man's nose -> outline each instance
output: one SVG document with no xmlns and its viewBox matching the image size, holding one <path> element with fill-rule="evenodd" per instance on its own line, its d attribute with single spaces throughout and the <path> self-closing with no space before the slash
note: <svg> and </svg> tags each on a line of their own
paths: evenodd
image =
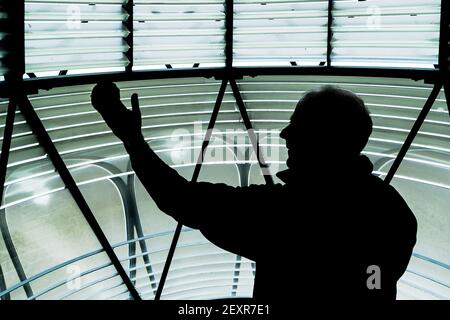
<svg viewBox="0 0 450 320">
<path fill-rule="evenodd" d="M 289 125 L 287 126 L 283 129 L 281 130 L 280 134 L 280 138 L 284 139 L 286 140 L 288 135 L 289 127 Z"/>
</svg>

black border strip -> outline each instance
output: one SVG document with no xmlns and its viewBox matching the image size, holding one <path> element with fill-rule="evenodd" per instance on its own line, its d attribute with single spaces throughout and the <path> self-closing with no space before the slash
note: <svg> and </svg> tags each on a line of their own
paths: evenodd
<svg viewBox="0 0 450 320">
<path fill-rule="evenodd" d="M 303 75 L 328 76 L 382 77 L 391 78 L 403 78 L 417 80 L 425 80 L 430 83 L 441 82 L 450 76 L 449 74 L 433 69 L 415 69 L 385 68 L 379 69 L 375 68 L 353 67 L 329 67 L 325 66 L 313 67 L 306 67 L 293 66 L 289 67 L 240 67 L 227 70 L 223 68 L 172 69 L 149 71 L 114 72 L 74 75 L 69 75 L 53 77 L 28 78 L 23 80 L 26 94 L 35 93 L 40 89 L 47 90 L 54 88 L 78 85 L 93 84 L 103 81 L 119 82 L 128 81 L 159 79 L 182 78 L 197 77 L 223 79 L 240 79 L 245 76 L 255 77 L 258 76 L 299 76 Z M 5 81 L 0 83 L 0 97 L 7 97 L 15 86 L 13 82 Z"/>
</svg>

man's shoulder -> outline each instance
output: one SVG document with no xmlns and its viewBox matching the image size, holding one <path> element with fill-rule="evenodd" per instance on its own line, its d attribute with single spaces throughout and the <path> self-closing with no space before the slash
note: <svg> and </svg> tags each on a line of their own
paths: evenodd
<svg viewBox="0 0 450 320">
<path fill-rule="evenodd" d="M 401 194 L 393 185 L 389 184 L 380 178 L 376 176 L 372 176 L 370 180 L 371 187 L 367 190 L 372 193 L 373 202 L 378 204 L 379 207 L 381 205 L 380 212 L 384 212 L 389 220 L 398 220 L 405 224 L 405 220 L 409 220 L 413 225 L 417 225 L 416 219 L 412 211 L 407 203 Z"/>
</svg>

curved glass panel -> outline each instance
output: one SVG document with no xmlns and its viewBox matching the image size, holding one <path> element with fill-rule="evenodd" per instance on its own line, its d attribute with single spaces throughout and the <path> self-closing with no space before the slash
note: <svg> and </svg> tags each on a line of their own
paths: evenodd
<svg viewBox="0 0 450 320">
<path fill-rule="evenodd" d="M 0 299 L 110 299 L 110 293 L 121 294 L 121 299 L 127 299 L 129 294 L 115 268 L 103 250 L 91 229 L 59 176 L 32 134 L 26 132 L 30 130 L 23 121 L 19 112 L 14 129 L 3 199 L 0 209 L 0 228 L 2 239 L 0 243 L 0 263 L 3 282 L 0 294 Z M 115 239 L 116 229 L 121 226 L 117 221 L 111 222 L 115 217 L 114 207 L 119 199 L 116 195 L 108 208 L 107 219 L 98 219 L 111 241 Z M 109 194 L 114 194 L 115 190 L 108 186 L 102 185 L 106 199 Z M 95 194 L 90 192 L 91 198 Z"/>
<path fill-rule="evenodd" d="M 30 98 L 31 102 L 62 156 L 101 225 L 105 224 L 104 231 L 114 247 L 124 241 L 128 243 L 116 251 L 143 298 L 153 299 L 176 225 L 174 220 L 160 211 L 139 182 L 130 167 L 125 150 L 90 104 L 90 92 L 93 86 L 78 86 L 44 91 Z M 192 173 L 217 95 L 220 85 L 219 81 L 200 79 L 174 79 L 119 83 L 124 103 L 128 105 L 131 94 L 135 92 L 139 94 L 143 120 L 144 136 L 159 156 L 178 170 L 186 179 L 191 179 Z M 209 292 L 223 292 L 218 297 L 231 296 L 234 278 L 239 279 L 239 273 L 234 275 L 236 256 L 225 252 L 209 243 L 199 232 L 184 228 L 163 295 L 163 299 L 206 297 Z M 234 124 L 242 132 L 243 127 L 231 93 L 227 90 L 217 128 L 228 128 Z M 214 272 L 201 264 L 191 265 L 189 277 L 183 265 L 200 258 L 214 266 L 218 264 L 217 260 L 227 259 L 227 269 L 220 271 L 216 282 L 203 288 L 196 285 L 196 281 L 211 272 L 211 279 L 216 276 Z M 223 165 L 214 163 L 217 157 L 215 150 L 204 167 L 200 178 L 215 175 L 217 181 L 222 180 Z M 234 158 L 230 158 L 230 168 L 236 177 L 230 183 L 235 184 L 239 182 Z M 99 198 L 95 190 L 109 190 L 113 184 L 119 192 L 110 192 Z M 136 203 L 136 211 L 126 211 L 130 203 Z M 246 290 L 236 285 L 233 295 L 237 294 Z M 222 148 L 226 145 L 219 139 L 215 149 Z M 124 220 L 121 205 L 121 201 L 126 212 Z M 222 137 L 222 133 L 216 131 L 215 135 Z M 222 285 L 225 281 L 228 285 L 227 289 Z M 195 253 L 204 248 L 204 252 Z M 130 229 L 131 219 L 134 224 Z"/>
<path fill-rule="evenodd" d="M 209 242 L 198 229 L 181 233 L 161 299 L 218 299 L 238 297 L 251 297 L 253 292 L 253 286 L 255 266 L 249 260 L 226 251 Z M 257 160 L 251 158 L 252 147 L 244 125 L 240 120 L 241 116 L 232 94 L 231 87 L 226 87 L 224 100 L 216 121 L 208 147 L 204 152 L 202 166 L 198 180 L 219 183 L 225 183 L 232 186 L 248 186 L 250 165 Z M 214 214 L 214 207 L 208 209 Z M 261 177 L 261 169 L 258 173 Z"/>
<path fill-rule="evenodd" d="M 449 252 L 450 242 L 448 209 L 450 205 L 449 185 L 450 177 L 450 120 L 443 90 L 442 90 L 421 127 L 392 182 L 405 199 L 418 219 L 418 238 L 411 261 L 406 272 L 398 284 L 398 299 L 450 299 L 450 281 Z M 374 163 L 374 173 L 385 177 L 433 87 L 420 81 L 392 79 L 384 79 L 341 77 L 303 77 L 267 77 L 245 78 L 239 82 L 252 121 L 257 131 L 273 127 L 278 131 L 286 125 L 298 100 L 304 93 L 321 85 L 336 85 L 354 92 L 363 98 L 370 111 L 374 124 L 374 131 L 364 152 Z M 258 168 L 253 166 L 249 177 L 253 183 L 262 183 L 262 179 L 258 176 Z M 280 145 L 280 169 L 284 169 L 284 162 L 287 156 Z M 336 175 L 345 176 L 346 172 L 340 172 L 337 167 Z"/>
<path fill-rule="evenodd" d="M 90 104 L 91 84 L 42 91 L 30 97 L 31 102 L 133 282 L 144 299 L 153 299 L 177 223 L 158 209 L 131 170 L 125 150 Z M 283 140 L 279 140 L 279 132 L 288 122 L 295 105 L 305 92 L 326 84 L 334 84 L 353 91 L 363 98 L 371 112 L 374 123 L 374 132 L 364 152 L 375 164 L 375 173 L 382 176 L 386 174 L 430 93 L 432 86 L 421 81 L 381 78 L 314 76 L 291 77 L 265 76 L 238 80 L 238 85 L 263 151 L 265 160 L 270 164 L 272 173 L 282 170 L 287 157 Z M 416 215 L 419 222 L 418 242 L 407 273 L 399 284 L 399 298 L 448 298 L 448 220 L 446 209 L 449 205 L 448 189 L 450 124 L 444 98 L 441 92 L 393 181 Z M 144 136 L 160 157 L 190 180 L 220 86 L 220 81 L 197 78 L 182 78 L 117 83 L 122 90 L 122 101 L 129 106 L 131 93 L 138 92 L 143 116 Z M 15 123 L 14 136 L 8 169 L 6 197 L 2 207 L 15 234 L 20 234 L 19 224 L 37 237 L 44 230 L 50 237 L 59 223 L 69 239 L 67 246 L 71 245 L 73 231 L 64 225 L 67 216 L 76 209 L 65 203 L 63 185 L 18 112 Z M 251 296 L 256 265 L 249 260 L 224 251 L 208 242 L 198 231 L 183 228 L 163 292 L 162 299 L 203 299 Z M 199 178 L 203 181 L 224 182 L 235 186 L 264 182 L 233 95 L 228 87 Z M 81 257 L 85 253 L 98 249 L 98 245 L 69 255 L 77 261 L 88 261 L 82 270 L 91 276 L 78 291 L 67 291 L 59 278 L 49 285 L 44 281 L 36 287 L 42 298 L 98 298 L 127 299 L 128 294 L 113 272 L 97 275 L 89 270 L 102 266 Z M 7 243 L 0 243 L 3 273 L 8 272 L 8 287 L 21 280 L 8 254 Z M 42 267 L 37 267 L 46 272 L 66 259 L 65 253 L 56 250 L 41 255 Z M 47 220 L 40 212 L 33 223 L 19 220 L 37 209 L 39 199 L 56 209 Z M 34 248 L 32 243 L 24 241 L 24 253 L 18 252 L 21 259 Z M 28 298 L 22 285 L 17 294 L 11 298 Z M 29 265 L 25 271 L 27 276 L 40 272 Z M 17 210 L 13 218 L 8 216 L 8 210 Z M 98 190 L 102 190 L 102 197 L 98 197 Z M 340 176 L 347 173 L 336 171 Z"/>
<path fill-rule="evenodd" d="M 447 211 L 450 206 L 450 151 L 449 147 L 450 133 L 450 123 L 444 93 L 442 89 L 431 111 L 393 179 L 392 183 L 403 196 L 413 210 L 418 220 L 418 241 L 411 261 L 407 271 L 399 282 L 399 290 L 398 299 L 408 299 L 412 297 L 422 299 L 450 299 L 450 254 L 448 249 L 450 245 L 450 219 Z M 446 146 L 443 148 L 436 148 L 437 145 Z M 386 158 L 386 162 L 393 161 Z M 435 133 L 434 137 L 429 135 Z"/>
</svg>

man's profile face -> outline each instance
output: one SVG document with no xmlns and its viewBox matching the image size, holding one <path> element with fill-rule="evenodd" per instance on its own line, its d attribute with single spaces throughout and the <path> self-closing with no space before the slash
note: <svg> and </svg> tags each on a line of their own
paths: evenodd
<svg viewBox="0 0 450 320">
<path fill-rule="evenodd" d="M 280 133 L 280 138 L 284 139 L 286 141 L 286 145 L 288 154 L 288 158 L 286 162 L 287 167 L 290 168 L 292 167 L 292 163 L 295 159 L 294 150 L 291 150 L 290 145 L 291 140 L 289 138 L 291 134 L 290 132 L 293 130 L 292 125 L 290 122 Z"/>
<path fill-rule="evenodd" d="M 292 168 L 298 161 L 303 149 L 304 154 L 307 150 L 306 140 L 308 139 L 308 135 L 307 131 L 301 129 L 308 129 L 300 121 L 298 112 L 293 112 L 295 113 L 291 116 L 289 124 L 280 132 L 280 137 L 286 141 L 286 145 L 288 152 L 288 158 L 286 162 L 288 168 Z"/>
</svg>

